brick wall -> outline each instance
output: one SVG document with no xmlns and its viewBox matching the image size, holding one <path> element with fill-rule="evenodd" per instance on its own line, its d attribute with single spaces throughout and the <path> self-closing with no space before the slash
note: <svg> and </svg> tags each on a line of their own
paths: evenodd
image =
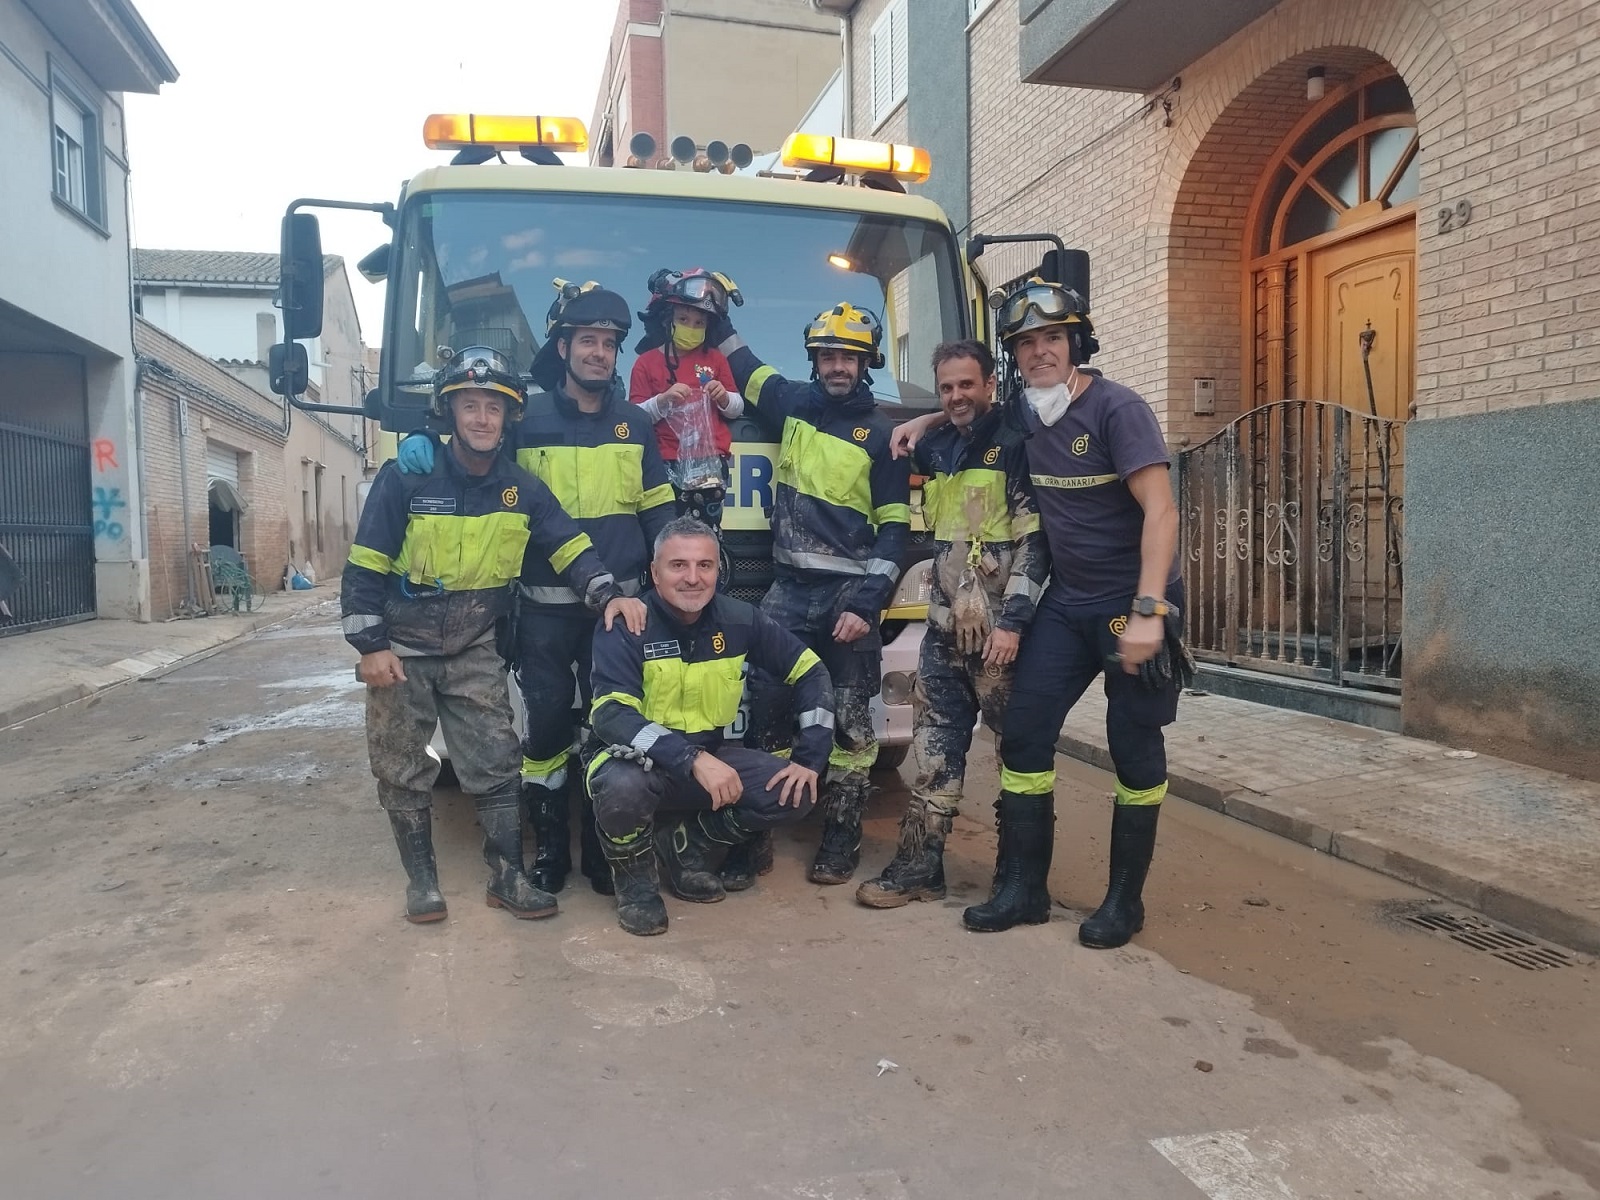
<svg viewBox="0 0 1600 1200">
<path fill-rule="evenodd" d="M 140 383 L 145 518 L 149 532 L 149 554 L 153 618 L 160 620 L 177 614 L 188 593 L 188 553 L 184 527 L 184 492 L 187 485 L 188 534 L 191 542 L 208 545 L 207 441 L 227 446 L 240 452 L 240 490 L 249 505 L 240 518 L 240 550 L 267 591 L 279 587 L 288 547 L 288 522 L 285 509 L 284 444 L 280 403 L 247 387 L 230 374 L 141 318 L 136 320 L 135 345 L 144 369 Z M 180 438 L 179 397 L 188 405 L 188 435 Z"/>
<path fill-rule="evenodd" d="M 1177 441 L 1202 437 L 1249 404 L 1241 394 L 1243 233 L 1248 205 L 1259 174 L 1280 139 L 1305 110 L 1304 71 L 1311 64 L 1326 65 L 1330 89 L 1369 66 L 1387 62 L 1400 72 L 1415 100 L 1419 130 L 1417 411 L 1424 419 L 1600 395 L 1600 338 L 1593 332 L 1600 303 L 1600 250 L 1584 235 L 1600 221 L 1600 61 L 1579 51 L 1600 33 L 1600 6 L 1575 0 L 1534 0 L 1517 6 L 1486 0 L 1426 4 L 1419 0 L 1289 0 L 1184 71 L 1169 125 L 1148 97 L 1019 82 L 1017 0 L 997 0 L 970 30 L 973 228 L 979 232 L 1052 231 L 1092 253 L 1093 307 L 1104 350 L 1099 365 L 1147 395 Z M 899 113 L 874 133 L 870 120 L 870 28 L 887 0 L 864 0 L 853 17 L 854 127 L 859 136 L 902 137 Z M 1219 379 L 1216 419 L 1189 415 L 1193 376 Z M 1433 213 L 1463 197 L 1473 203 L 1473 221 L 1463 229 L 1440 234 Z M 1005 278 L 1029 264 L 1021 252 L 995 249 L 984 260 L 991 279 Z"/>
</svg>

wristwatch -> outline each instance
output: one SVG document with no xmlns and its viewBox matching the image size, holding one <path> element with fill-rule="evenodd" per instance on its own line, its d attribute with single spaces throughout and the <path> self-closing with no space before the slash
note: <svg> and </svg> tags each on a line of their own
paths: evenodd
<svg viewBox="0 0 1600 1200">
<path fill-rule="evenodd" d="M 1135 597 L 1131 609 L 1131 614 L 1145 617 L 1164 617 L 1170 612 L 1170 607 L 1166 601 L 1149 595 Z"/>
</svg>

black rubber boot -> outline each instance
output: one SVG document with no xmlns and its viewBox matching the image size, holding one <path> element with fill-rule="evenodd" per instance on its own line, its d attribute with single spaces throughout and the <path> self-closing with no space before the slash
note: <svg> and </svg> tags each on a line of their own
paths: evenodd
<svg viewBox="0 0 1600 1200">
<path fill-rule="evenodd" d="M 1110 884 L 1105 899 L 1097 911 L 1079 927 L 1079 941 L 1092 948 L 1116 948 L 1125 944 L 1144 927 L 1142 890 L 1153 855 L 1160 805 L 1118 805 L 1114 808 L 1110 856 Z"/>
<path fill-rule="evenodd" d="M 725 890 L 730 892 L 746 890 L 753 886 L 758 876 L 769 874 L 774 868 L 775 860 L 773 836 L 771 830 L 763 830 L 729 851 L 718 872 Z"/>
<path fill-rule="evenodd" d="M 930 812 L 924 799 L 914 795 L 900 826 L 900 840 L 894 857 L 879 876 L 860 885 L 855 896 L 862 905 L 877 908 L 901 907 L 913 901 L 943 899 L 947 893 L 942 862 L 945 841 L 952 825 L 952 814 Z"/>
<path fill-rule="evenodd" d="M 731 806 L 717 811 L 702 810 L 691 814 L 671 828 L 659 843 L 661 859 L 666 868 L 671 889 L 679 898 L 700 903 L 713 903 L 725 898 L 725 887 L 719 875 L 710 867 L 710 859 L 719 846 L 737 847 L 745 843 L 753 834 L 740 820 Z"/>
<path fill-rule="evenodd" d="M 594 815 L 592 802 L 585 791 L 581 799 L 580 831 L 580 868 L 582 873 L 590 882 L 592 889 L 598 894 L 609 896 L 614 894 L 613 872 L 609 864 L 609 858 L 602 848 L 603 838 L 598 829 Z"/>
<path fill-rule="evenodd" d="M 647 936 L 665 932 L 668 926 L 667 912 L 660 894 L 658 864 L 651 827 L 645 826 L 619 842 L 603 836 L 598 840 L 612 877 L 620 927 L 632 935 Z"/>
<path fill-rule="evenodd" d="M 810 882 L 826 885 L 841 885 L 849 882 L 859 861 L 862 832 L 862 818 L 868 789 L 865 779 L 853 774 L 827 784 L 823 797 L 824 825 L 821 843 L 808 874 Z"/>
<path fill-rule="evenodd" d="M 555 789 L 532 783 L 523 783 L 521 789 L 522 803 L 536 842 L 535 854 L 527 873 L 530 880 L 535 886 L 552 893 L 560 892 L 572 867 L 568 813 L 569 802 L 565 787 Z"/>
<path fill-rule="evenodd" d="M 554 916 L 557 911 L 557 900 L 553 895 L 536 887 L 528 880 L 523 867 L 521 806 L 518 788 L 514 785 L 496 793 L 476 798 L 478 817 L 484 832 L 484 860 L 492 869 L 486 892 L 486 903 L 491 907 L 504 908 L 520 920 Z"/>
<path fill-rule="evenodd" d="M 968 929 L 987 932 L 1002 931 L 1019 924 L 1043 924 L 1049 921 L 1051 898 L 1046 884 L 1053 852 L 1053 795 L 1021 795 L 1002 791 L 996 804 L 998 836 L 997 861 L 990 901 L 964 910 L 963 921 Z"/>
<path fill-rule="evenodd" d="M 427 923 L 445 920 L 448 911 L 438 885 L 436 862 L 431 833 L 431 809 L 423 808 L 412 810 L 389 810 L 388 814 L 398 850 L 409 880 L 406 896 L 406 919 L 413 923 Z"/>
</svg>

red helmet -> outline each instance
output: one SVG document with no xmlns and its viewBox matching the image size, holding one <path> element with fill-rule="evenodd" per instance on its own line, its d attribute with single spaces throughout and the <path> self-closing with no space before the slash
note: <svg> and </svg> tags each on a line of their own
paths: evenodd
<svg viewBox="0 0 1600 1200">
<path fill-rule="evenodd" d="M 742 295 L 734 282 L 723 274 L 696 267 L 683 271 L 662 269 L 655 272 L 647 283 L 652 296 L 646 310 L 651 314 L 659 312 L 664 305 L 676 305 L 698 309 L 710 316 L 726 316 L 730 299 L 737 305 L 743 305 Z"/>
</svg>

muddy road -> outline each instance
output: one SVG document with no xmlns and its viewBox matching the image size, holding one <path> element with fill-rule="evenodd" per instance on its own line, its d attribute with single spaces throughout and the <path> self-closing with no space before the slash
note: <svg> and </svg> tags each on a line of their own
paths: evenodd
<svg viewBox="0 0 1600 1200">
<path fill-rule="evenodd" d="M 673 926 L 665 938 L 633 939 L 616 928 L 611 901 L 569 884 L 556 919 L 521 923 L 483 905 L 478 836 L 468 800 L 442 789 L 436 838 L 450 920 L 420 928 L 401 920 L 404 879 L 365 764 L 361 696 L 333 612 L 323 609 L 194 663 L 0 734 L 0 1129 L 0 1195 L 33 1198 L 397 1196 L 962 1198 L 981 1195 L 1167 1200 L 1344 1197 L 1563 1200 L 1600 1196 L 1600 1031 L 1591 963 L 1530 971 L 1407 923 L 1425 895 L 1175 801 L 1168 806 L 1149 893 L 1149 930 L 1125 950 L 1097 954 L 1075 945 L 1075 922 L 1103 889 L 1109 777 L 1064 764 L 1051 924 L 996 936 L 964 933 L 958 910 L 985 894 L 992 858 L 993 757 L 980 753 L 949 855 L 950 899 L 881 912 L 803 880 L 816 826 L 780 838 L 778 868 L 754 890 L 703 908 L 668 899 Z M 874 802 L 863 871 L 876 870 L 891 851 L 901 784 L 889 775 Z"/>
</svg>

